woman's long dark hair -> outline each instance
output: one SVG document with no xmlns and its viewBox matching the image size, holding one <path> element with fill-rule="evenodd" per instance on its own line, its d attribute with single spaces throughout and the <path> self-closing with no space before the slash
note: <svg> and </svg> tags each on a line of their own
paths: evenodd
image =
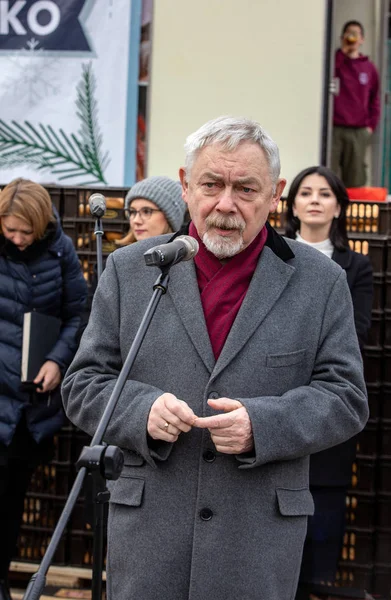
<svg viewBox="0 0 391 600">
<path fill-rule="evenodd" d="M 293 216 L 293 208 L 294 202 L 303 179 L 309 175 L 316 174 L 325 178 L 335 196 L 340 207 L 340 213 L 339 217 L 333 219 L 330 229 L 329 238 L 335 248 L 339 250 L 343 250 L 349 247 L 346 225 L 346 211 L 349 204 L 349 198 L 345 187 L 340 179 L 329 169 L 323 166 L 313 166 L 301 171 L 294 179 L 290 187 L 288 195 L 286 199 L 287 207 L 285 215 L 285 235 L 289 238 L 295 239 L 297 233 L 300 229 L 300 222 L 298 218 Z"/>
</svg>

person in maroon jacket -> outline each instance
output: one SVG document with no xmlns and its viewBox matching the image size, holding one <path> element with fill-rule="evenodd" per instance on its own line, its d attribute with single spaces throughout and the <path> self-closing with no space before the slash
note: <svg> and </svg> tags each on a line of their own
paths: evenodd
<svg viewBox="0 0 391 600">
<path fill-rule="evenodd" d="M 360 187 L 366 184 L 366 176 L 365 153 L 370 138 L 378 123 L 380 115 L 379 86 L 379 77 L 376 68 L 369 58 L 360 53 L 360 48 L 364 41 L 364 27 L 357 21 L 349 21 L 343 27 L 341 39 L 341 48 L 337 50 L 335 60 L 335 76 L 339 81 L 339 90 L 334 100 L 332 158 L 332 169 L 343 181 L 346 187 Z"/>
</svg>

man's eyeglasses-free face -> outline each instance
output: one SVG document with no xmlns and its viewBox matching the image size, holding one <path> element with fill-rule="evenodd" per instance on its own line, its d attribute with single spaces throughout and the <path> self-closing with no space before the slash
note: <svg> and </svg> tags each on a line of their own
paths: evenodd
<svg viewBox="0 0 391 600">
<path fill-rule="evenodd" d="M 127 209 L 125 209 L 124 214 L 125 212 L 125 217 L 131 220 L 133 220 L 139 214 L 142 219 L 146 220 L 150 219 L 150 218 L 154 212 L 161 212 L 161 210 L 148 207 L 142 207 L 141 209 L 137 210 L 133 208 Z"/>
</svg>

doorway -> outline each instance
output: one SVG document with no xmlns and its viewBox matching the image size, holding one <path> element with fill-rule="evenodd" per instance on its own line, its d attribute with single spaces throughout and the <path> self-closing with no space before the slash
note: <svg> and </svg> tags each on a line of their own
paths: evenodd
<svg viewBox="0 0 391 600">
<path fill-rule="evenodd" d="M 324 109 L 322 163 L 331 166 L 331 153 L 333 133 L 333 108 L 335 98 L 339 91 L 338 79 L 334 78 L 335 53 L 340 46 L 341 33 L 345 23 L 351 20 L 358 20 L 364 27 L 364 42 L 360 50 L 362 54 L 368 56 L 375 65 L 378 71 L 380 79 L 380 107 L 381 115 L 380 120 L 368 143 L 366 154 L 367 174 L 366 186 L 387 186 L 390 190 L 391 180 L 391 109 L 390 104 L 391 76 L 388 71 L 391 36 L 390 16 L 391 12 L 391 0 L 329 0 L 327 10 L 326 39 L 325 48 L 329 54 L 325 58 L 325 77 L 327 82 L 325 86 Z"/>
</svg>

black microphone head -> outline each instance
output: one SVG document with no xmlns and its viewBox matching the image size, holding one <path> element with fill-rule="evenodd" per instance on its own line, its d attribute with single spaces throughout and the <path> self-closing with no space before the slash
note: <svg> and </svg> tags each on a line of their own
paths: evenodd
<svg viewBox="0 0 391 600">
<path fill-rule="evenodd" d="M 177 240 L 182 240 L 185 244 L 187 248 L 187 251 L 185 257 L 181 260 L 188 261 L 186 260 L 191 260 L 197 253 L 199 249 L 199 245 L 197 240 L 191 236 L 186 235 L 182 235 L 177 237 L 176 237 L 174 241 Z"/>
<path fill-rule="evenodd" d="M 106 210 L 106 200 L 102 193 L 94 193 L 89 197 L 89 201 L 90 211 L 93 216 L 97 218 L 101 218 L 105 214 Z"/>
<path fill-rule="evenodd" d="M 178 236 L 170 242 L 151 248 L 144 253 L 144 258 L 147 266 L 154 266 L 165 267 L 172 266 L 181 261 L 187 261 L 193 258 L 198 251 L 199 247 L 197 240 L 190 236 Z"/>
</svg>

